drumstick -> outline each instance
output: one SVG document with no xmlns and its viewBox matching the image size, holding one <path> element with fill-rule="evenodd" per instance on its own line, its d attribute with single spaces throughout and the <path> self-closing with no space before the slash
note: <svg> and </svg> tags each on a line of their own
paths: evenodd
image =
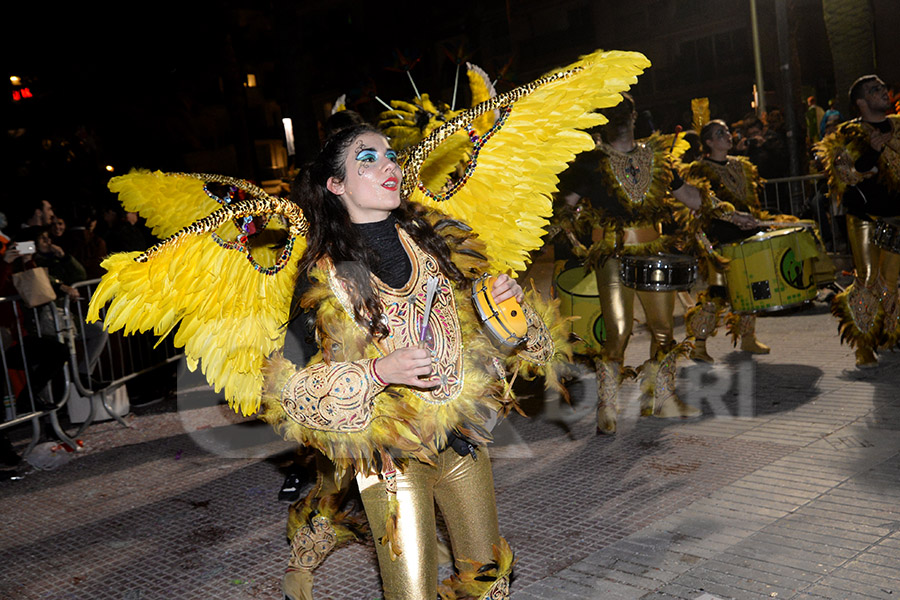
<svg viewBox="0 0 900 600">
<path fill-rule="evenodd" d="M 678 136 L 679 134 L 682 130 L 682 126 L 678 124 L 675 128 L 675 134 L 673 140 L 672 145 L 669 152 L 671 154 L 674 150 L 675 144 L 676 146 Z"/>
<path fill-rule="evenodd" d="M 761 226 L 778 227 L 793 227 L 814 228 L 816 223 L 792 222 L 770 221 L 760 221 L 757 223 Z"/>
<path fill-rule="evenodd" d="M 428 278 L 426 289 L 426 298 L 424 311 L 419 333 L 419 347 L 423 349 L 426 345 L 425 337 L 434 297 L 438 288 L 439 278 L 432 276 Z"/>
</svg>

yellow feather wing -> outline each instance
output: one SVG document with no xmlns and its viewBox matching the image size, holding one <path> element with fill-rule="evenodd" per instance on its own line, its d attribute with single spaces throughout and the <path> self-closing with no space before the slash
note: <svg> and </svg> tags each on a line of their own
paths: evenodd
<svg viewBox="0 0 900 600">
<path fill-rule="evenodd" d="M 531 83 L 491 99 L 463 113 L 402 154 L 404 173 L 403 193 L 410 199 L 436 208 L 473 226 L 486 245 L 492 268 L 498 271 L 520 271 L 526 268 L 530 251 L 539 248 L 552 211 L 551 196 L 556 190 L 558 175 L 578 153 L 592 149 L 595 143 L 584 130 L 605 122 L 597 109 L 613 106 L 621 100 L 620 92 L 627 90 L 650 63 L 642 54 L 632 52 L 599 51 L 582 58 L 570 66 Z M 480 116 L 497 108 L 510 110 L 481 138 L 483 146 L 472 156 L 466 173 L 449 192 L 427 188 L 417 175 L 425 159 L 442 141 Z"/>
<path fill-rule="evenodd" d="M 108 186 L 112 192 L 117 193 L 121 204 L 126 211 L 141 214 L 154 235 L 161 239 L 168 237 L 187 225 L 210 214 L 221 204 L 204 192 L 204 180 L 195 177 L 169 174 L 159 171 L 133 170 L 129 174 L 115 177 L 109 181 Z"/>
<path fill-rule="evenodd" d="M 244 201 L 218 210 L 142 254 L 135 252 L 111 255 L 102 264 L 107 270 L 91 299 L 88 316 L 90 322 L 101 320 L 101 309 L 108 304 L 103 320 L 105 328 L 111 331 L 121 330 L 126 334 L 148 331 L 161 338 L 174 331 L 174 345 L 184 349 L 189 368 L 194 370 L 199 364 L 204 375 L 217 392 L 222 390 L 231 407 L 245 415 L 255 413 L 259 407 L 263 384 L 262 371 L 267 357 L 282 346 L 297 274 L 297 265 L 304 246 L 302 214 L 296 206 L 285 200 L 271 198 L 263 201 Z M 273 213 L 286 215 L 294 241 L 284 252 L 260 248 L 252 250 L 254 257 L 278 254 L 283 261 L 279 270 L 269 274 L 252 265 L 244 252 L 222 246 L 237 229 L 232 222 L 247 215 L 267 215 Z"/>
<path fill-rule="evenodd" d="M 471 63 L 467 63 L 467 76 L 469 81 L 473 107 L 496 96 L 496 91 L 487 73 L 479 67 Z M 482 135 L 487 132 L 499 116 L 499 111 L 491 111 L 477 118 L 472 124 L 475 131 L 480 135 Z"/>
</svg>

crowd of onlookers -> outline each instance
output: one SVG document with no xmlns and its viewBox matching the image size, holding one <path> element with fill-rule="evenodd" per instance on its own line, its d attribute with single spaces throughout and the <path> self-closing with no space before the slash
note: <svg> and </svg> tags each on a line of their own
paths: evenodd
<svg viewBox="0 0 900 600">
<path fill-rule="evenodd" d="M 8 296 L 17 293 L 11 288 L 10 275 L 14 272 L 36 267 L 46 267 L 51 277 L 62 292 L 68 293 L 74 283 L 88 279 L 95 279 L 102 275 L 101 261 L 110 253 L 123 251 L 146 250 L 152 240 L 135 213 L 123 213 L 111 208 L 98 215 L 92 212 L 78 221 L 57 214 L 49 200 L 41 199 L 26 202 L 16 223 L 11 216 L 0 213 L 0 251 L 3 255 L 0 277 L 0 296 Z"/>
<path fill-rule="evenodd" d="M 50 200 L 38 199 L 19 203 L 18 214 L 0 213 L 0 299 L 0 335 L 6 372 L 1 379 L 6 406 L 0 411 L 0 423 L 13 414 L 52 410 L 57 407 L 61 399 L 48 384 L 58 378 L 69 356 L 68 346 L 57 338 L 58 307 L 65 298 L 81 299 L 78 282 L 99 278 L 102 274 L 101 262 L 109 253 L 146 250 L 154 241 L 135 213 L 123 213 L 111 208 L 98 217 L 92 212 L 85 218 L 65 217 L 56 213 Z M 21 460 L 4 431 L 0 430 L 0 467 L 17 465 Z M 28 302 L 36 292 L 26 292 L 26 280 L 29 288 L 45 283 L 53 290 L 47 290 L 46 296 L 57 298 L 37 305 Z M 104 335 L 98 327 L 92 326 L 86 335 L 95 334 L 85 348 L 98 349 Z M 15 303 L 9 298 L 19 296 Z"/>
</svg>

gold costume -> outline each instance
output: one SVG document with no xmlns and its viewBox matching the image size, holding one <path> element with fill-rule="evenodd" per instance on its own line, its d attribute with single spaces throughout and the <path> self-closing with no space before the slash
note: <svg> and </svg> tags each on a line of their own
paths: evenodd
<svg viewBox="0 0 900 600">
<path fill-rule="evenodd" d="M 448 511 L 458 516 L 450 490 L 464 488 L 485 501 L 478 514 L 492 514 L 488 456 L 483 454 L 474 467 L 469 455 L 458 460 L 447 445 L 461 436 L 478 446 L 490 437 L 484 427 L 491 412 L 506 413 L 513 405 L 506 370 L 525 377 L 550 374 L 564 362 L 569 349 L 556 303 L 527 292 L 522 308 L 529 326 L 527 342 L 512 355 L 497 349 L 484 333 L 471 305 L 471 290 L 459 288 L 436 267 L 436 259 L 399 232 L 414 269 L 411 281 L 400 291 L 372 281 L 389 336 L 373 342 L 367 315 L 326 258 L 310 274 L 316 281 L 302 302 L 316 312 L 320 352 L 301 370 L 280 355 L 307 233 L 317 228 L 294 202 L 272 196 L 250 183 L 215 175 L 149 173 L 125 175 L 120 196 L 151 222 L 157 235 L 171 237 L 144 253 L 114 254 L 103 263 L 108 271 L 91 300 L 89 319 L 98 320 L 106 303 L 111 303 L 103 321 L 108 329 L 173 334 L 176 347 L 184 347 L 189 369 L 201 368 L 208 381 L 243 415 L 259 413 L 287 437 L 322 453 L 333 465 L 337 479 L 352 475 L 380 480 L 366 489 L 367 507 L 378 513 L 379 556 L 413 564 L 422 547 L 407 547 L 407 531 L 421 530 L 424 517 L 404 482 L 435 481 L 435 496 L 447 491 Z M 585 130 L 604 122 L 597 110 L 611 106 L 650 63 L 638 53 L 597 51 L 522 87 L 498 95 L 452 118 L 396 157 L 404 170 L 399 192 L 404 201 L 433 210 L 427 218 L 450 247 L 452 261 L 466 277 L 525 270 L 532 250 L 541 247 L 559 174 L 576 155 L 594 145 Z M 512 551 L 501 539 L 486 557 L 484 549 L 498 540 L 495 529 L 482 527 L 477 539 L 460 541 L 455 578 L 438 588 L 442 598 L 507 598 Z M 437 297 L 429 319 L 439 387 L 425 391 L 379 381 L 374 362 L 395 348 L 417 344 L 428 275 L 439 279 Z M 338 510 L 325 494 L 292 511 L 299 517 L 289 525 L 294 573 L 314 567 L 343 536 L 335 523 L 331 533 L 321 520 Z M 411 567 L 388 567 L 396 595 L 408 586 L 397 573 L 412 573 Z M 542 156 L 539 170 L 521 163 L 522 155 Z M 492 125 L 480 135 L 476 120 L 490 113 Z M 260 243 L 260 233 L 278 232 L 278 244 Z M 460 147 L 468 152 L 463 173 L 457 172 Z M 458 474 L 463 481 L 446 488 L 446 474 Z M 453 524 L 454 537 L 468 536 Z M 480 556 L 464 556 L 469 547 Z M 469 144 L 454 146 L 452 137 Z"/>
<path fill-rule="evenodd" d="M 500 547 L 501 541 L 498 525 L 491 465 L 487 449 L 476 449 L 477 458 L 459 455 L 451 449 L 438 453 L 433 466 L 412 460 L 394 479 L 395 492 L 387 492 L 387 480 L 377 475 L 356 475 L 365 508 L 376 539 L 384 538 L 390 510 L 390 495 L 395 495 L 401 511 L 396 536 L 401 548 L 413 549 L 393 558 L 389 546 L 380 544 L 376 546 L 386 600 L 415 600 L 436 598 L 438 561 L 435 533 L 436 529 L 435 502 L 446 522 L 454 555 L 461 566 L 463 557 L 486 565 L 492 560 L 494 547 Z"/>
<path fill-rule="evenodd" d="M 389 334 L 373 341 L 354 316 L 350 294 L 327 259 L 313 275 L 317 281 L 303 299 L 304 305 L 317 310 L 317 334 L 322 351 L 302 370 L 285 361 L 273 363 L 264 414 L 287 437 L 318 448 L 335 466 L 339 474 L 355 473 L 377 549 L 386 599 L 434 599 L 438 585 L 434 501 L 438 503 L 450 532 L 454 555 L 459 564 L 488 563 L 509 550 L 499 536 L 489 455 L 483 448 L 472 447 L 472 455 L 461 456 L 448 446 L 450 435 L 460 435 L 477 445 L 488 440 L 485 424 L 492 413 L 506 413 L 514 400 L 506 392 L 503 378 L 507 368 L 529 376 L 542 371 L 566 344 L 544 322 L 554 323 L 554 305 L 542 305 L 533 293 L 522 307 L 529 324 L 528 339 L 519 352 L 507 356 L 495 347 L 481 330 L 470 298 L 439 270 L 437 261 L 417 245 L 399 226 L 397 232 L 412 265 L 412 276 L 402 289 L 393 289 L 372 276 Z M 425 289 L 429 276 L 440 280 L 428 321 L 433 338 L 428 345 L 435 358 L 431 377 L 441 384 L 428 390 L 381 384 L 373 362 L 397 349 L 418 346 L 425 300 Z M 464 251 L 478 247 L 456 224 L 440 228 L 454 245 L 454 263 L 470 275 L 488 266 Z M 508 587 L 508 571 L 484 574 L 481 594 Z M 310 571 L 324 556 L 324 551 L 309 562 Z M 303 531 L 302 539 L 312 538 L 316 532 Z M 319 542 L 327 550 L 328 540 Z"/>
<path fill-rule="evenodd" d="M 815 149 L 825 168 L 831 198 L 843 204 L 847 211 L 847 232 L 855 267 L 855 277 L 853 283 L 833 299 L 832 312 L 838 320 L 842 340 L 855 349 L 857 366 L 865 368 L 877 365 L 876 350 L 895 346 L 900 339 L 900 304 L 897 293 L 898 273 L 900 269 L 900 254 L 874 245 L 874 236 L 877 218 L 900 215 L 900 115 L 890 115 L 885 119 L 893 134 L 872 162 L 874 168 L 864 172 L 856 171 L 857 161 L 874 151 L 867 140 L 875 127 L 858 119 L 844 123 L 838 129 L 816 145 Z"/>
<path fill-rule="evenodd" d="M 668 191 L 674 177 L 667 143 L 658 134 L 637 143 L 631 152 L 620 152 L 604 142 L 593 151 L 580 155 L 572 172 L 572 190 L 583 196 L 574 217 L 567 221 L 564 215 L 560 215 L 561 226 L 572 233 L 589 230 L 592 240 L 590 247 L 576 247 L 576 253 L 585 258 L 587 267 L 595 272 L 606 331 L 606 339 L 596 363 L 598 378 L 597 430 L 612 434 L 616 429 L 618 389 L 623 379 L 630 371 L 623 366 L 625 351 L 632 331 L 635 298 L 641 303 L 652 338 L 650 357 L 639 369 L 642 381 L 642 414 L 667 418 L 699 415 L 699 410 L 682 403 L 674 394 L 674 370 L 660 365 L 672 365 L 685 348 L 674 341 L 674 313 L 675 291 L 638 291 L 623 284 L 620 277 L 620 257 L 624 255 L 648 255 L 676 249 L 676 237 L 661 233 L 659 223 L 670 221 L 674 205 L 670 201 Z"/>
<path fill-rule="evenodd" d="M 729 209 L 749 213 L 760 220 L 766 220 L 774 217 L 761 209 L 758 197 L 761 180 L 755 167 L 746 157 L 729 155 L 724 163 L 706 158 L 691 163 L 686 170 L 685 179 L 700 188 L 709 191 Z M 694 346 L 690 353 L 693 359 L 711 363 L 715 360 L 706 352 L 706 339 L 715 335 L 723 312 L 727 306 L 726 281 L 723 262 L 718 260 L 716 252 L 712 251 L 703 265 L 703 272 L 708 286 L 706 290 L 698 294 L 698 303 L 685 314 L 685 322 L 688 336 L 694 338 Z M 724 319 L 735 346 L 740 339 L 742 351 L 763 354 L 770 352 L 769 347 L 757 340 L 755 335 L 756 315 L 729 313 Z M 695 220 L 699 228 L 707 228 L 712 219 L 728 218 L 719 211 L 703 211 Z M 778 214 L 775 219 L 782 222 L 797 221 L 796 217 Z"/>
</svg>

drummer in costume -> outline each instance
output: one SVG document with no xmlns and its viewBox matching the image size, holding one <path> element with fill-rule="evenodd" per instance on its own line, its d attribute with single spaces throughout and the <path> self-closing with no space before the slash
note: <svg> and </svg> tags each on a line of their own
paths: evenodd
<svg viewBox="0 0 900 600">
<path fill-rule="evenodd" d="M 713 120 L 705 123 L 700 130 L 700 139 L 703 146 L 704 157 L 689 164 L 685 170 L 685 179 L 701 189 L 712 191 L 708 201 L 704 201 L 704 209 L 695 214 L 692 227 L 707 237 L 706 244 L 730 243 L 747 237 L 759 231 L 757 219 L 768 216 L 761 210 L 758 198 L 758 189 L 761 183 L 756 167 L 744 157 L 728 155 L 734 142 L 727 125 L 722 120 Z M 721 314 L 728 305 L 728 294 L 723 263 L 714 251 L 709 251 L 705 263 L 700 263 L 709 288 L 698 295 L 698 303 L 685 314 L 687 334 L 695 340 L 690 356 L 695 360 L 713 363 L 714 359 L 707 352 L 706 339 L 715 334 Z M 739 337 L 741 350 L 757 354 L 767 354 L 771 349 L 758 340 L 755 335 L 756 315 L 730 313 L 725 320 L 736 346 Z M 796 221 L 795 217 L 779 216 L 782 221 Z"/>
<path fill-rule="evenodd" d="M 596 52 L 561 70 L 490 100 L 453 119 L 399 156 L 381 133 L 364 127 L 344 129 L 327 141 L 317 159 L 303 169 L 292 190 L 292 201 L 272 197 L 247 182 L 214 175 L 135 173 L 132 190 L 158 200 L 144 203 L 150 223 L 165 208 L 183 207 L 180 218 L 193 207 L 182 198 L 167 205 L 163 202 L 175 192 L 189 194 L 203 217 L 145 253 L 115 254 L 103 263 L 108 271 L 93 297 L 89 318 L 96 321 L 106 303 L 105 327 L 165 334 L 175 330 L 175 345 L 184 346 L 189 368 L 201 364 L 207 377 L 243 415 L 258 412 L 288 438 L 320 451 L 333 463 L 337 477 L 355 475 L 377 547 L 385 598 L 433 600 L 438 594 L 434 505 L 437 501 L 446 521 L 458 572 L 441 587 L 442 598 L 507 598 L 513 554 L 499 536 L 486 431 L 488 420 L 513 408 L 512 378 L 544 375 L 551 385 L 570 354 L 557 303 L 524 291 L 506 274 L 484 283 L 483 274 L 521 270 L 542 239 L 559 173 L 579 153 L 594 145 L 584 130 L 604 122 L 595 109 L 608 107 L 649 63 L 639 53 Z M 483 137 L 468 131 L 473 150 L 463 177 L 435 193 L 418 178 L 424 162 L 443 142 L 487 112 L 500 111 L 495 125 Z M 281 351 L 294 283 L 304 269 L 314 282 L 301 304 L 315 311 L 319 353 L 302 369 L 284 358 Z M 524 338 L 511 344 L 490 338 L 471 301 L 474 286 L 482 304 L 513 303 L 525 324 Z M 332 524 L 313 508 L 308 514 L 299 568 L 313 569 L 340 537 Z M 509 164 L 524 151 L 542 157 L 541 168 L 510 173 Z M 282 225 L 285 240 L 274 248 L 255 246 L 256 236 Z M 223 197 L 210 192 L 209 181 L 222 183 L 231 191 Z M 478 225 L 477 233 L 460 218 L 468 211 Z M 210 213 L 208 200 L 224 205 Z"/>
<path fill-rule="evenodd" d="M 876 349 L 895 346 L 900 338 L 900 308 L 897 297 L 897 285 L 900 268 L 900 235 L 895 222 L 885 221 L 881 223 L 893 242 L 880 247 L 875 244 L 878 217 L 887 218 L 900 216 L 900 116 L 889 113 L 892 109 L 888 91 L 883 81 L 874 74 L 858 78 L 849 89 L 850 105 L 859 111 L 859 117 L 838 126 L 838 130 L 817 144 L 816 149 L 825 166 L 831 196 L 846 208 L 848 236 L 855 265 L 855 279 L 847 289 L 834 298 L 831 311 L 838 319 L 842 339 L 855 349 L 857 368 L 877 367 Z"/>
<path fill-rule="evenodd" d="M 692 210 L 701 207 L 698 189 L 684 183 L 674 169 L 670 153 L 671 145 L 656 134 L 643 141 L 634 140 L 636 114 L 633 98 L 623 93 L 624 100 L 616 107 L 602 111 L 610 122 L 602 127 L 602 139 L 594 150 L 580 155 L 559 186 L 568 206 L 576 206 L 574 221 L 560 220 L 561 226 L 570 230 L 570 239 L 577 240 L 577 232 L 587 226 L 591 236 L 590 248 L 575 248 L 586 259 L 586 266 L 595 272 L 606 331 L 606 340 L 596 364 L 598 381 L 597 427 L 600 433 L 615 433 L 617 424 L 617 396 L 626 371 L 623 364 L 625 351 L 632 332 L 635 297 L 639 300 L 645 312 L 652 339 L 649 359 L 641 368 L 641 414 L 664 418 L 696 417 L 700 409 L 684 404 L 675 393 L 675 362 L 686 349 L 674 340 L 674 319 L 675 291 L 638 291 L 623 284 L 620 278 L 620 257 L 627 255 L 650 255 L 675 249 L 677 239 L 661 232 L 660 224 L 672 220 L 671 196 Z"/>
</svg>

